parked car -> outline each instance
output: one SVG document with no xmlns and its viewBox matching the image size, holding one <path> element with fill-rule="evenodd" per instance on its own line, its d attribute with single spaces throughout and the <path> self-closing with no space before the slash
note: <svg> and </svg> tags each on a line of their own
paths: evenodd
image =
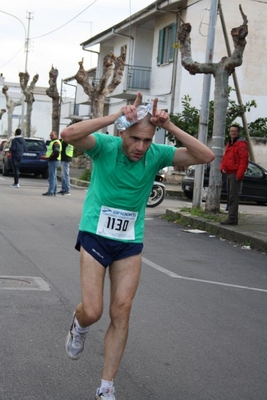
<svg viewBox="0 0 267 400">
<path fill-rule="evenodd" d="M 48 161 L 46 157 L 46 151 L 47 149 L 44 140 L 37 138 L 25 138 L 27 150 L 23 155 L 20 168 L 20 173 L 29 173 L 33 174 L 37 176 L 41 175 L 43 179 L 47 179 L 48 175 Z M 11 154 L 9 150 L 11 145 L 12 137 L 6 141 L 4 147 L 2 165 L 2 174 L 7 177 L 12 171 Z M 1 158 L 0 160 L 0 170 L 1 168 Z"/>
<path fill-rule="evenodd" d="M 248 167 L 245 174 L 242 187 L 242 192 L 240 196 L 240 201 L 246 201 L 255 202 L 260 205 L 265 205 L 267 201 L 267 170 L 259 165 L 251 161 L 249 161 Z M 182 181 L 182 189 L 184 193 L 187 198 L 192 199 L 193 197 L 194 180 L 195 172 L 195 165 L 193 165 L 188 168 L 185 176 Z M 209 164 L 206 164 L 204 170 L 204 177 L 203 188 L 207 189 L 209 185 L 209 172 L 210 168 Z M 226 184 L 222 185 L 221 197 L 222 201 L 227 199 Z"/>
<path fill-rule="evenodd" d="M 0 141 L 0 173 L 3 169 L 3 163 L 4 147 L 5 142 L 6 144 L 7 139 L 3 139 L 1 140 Z"/>
</svg>

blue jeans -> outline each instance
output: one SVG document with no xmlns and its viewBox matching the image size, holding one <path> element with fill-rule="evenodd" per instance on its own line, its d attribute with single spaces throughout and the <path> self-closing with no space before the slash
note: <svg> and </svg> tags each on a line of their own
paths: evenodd
<svg viewBox="0 0 267 400">
<path fill-rule="evenodd" d="M 61 185 L 61 189 L 63 193 L 69 193 L 70 191 L 70 178 L 69 174 L 70 162 L 66 161 L 61 161 L 61 178 L 62 180 Z"/>
<path fill-rule="evenodd" d="M 60 161 L 56 160 L 57 161 L 49 161 L 48 164 L 48 176 L 49 186 L 48 193 L 49 193 L 53 195 L 57 193 L 57 169 L 60 165 Z"/>
</svg>

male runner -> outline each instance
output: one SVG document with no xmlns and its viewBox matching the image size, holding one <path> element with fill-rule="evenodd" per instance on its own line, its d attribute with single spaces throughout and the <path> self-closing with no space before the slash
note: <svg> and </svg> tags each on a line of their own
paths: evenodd
<svg viewBox="0 0 267 400">
<path fill-rule="evenodd" d="M 167 112 L 157 109 L 157 98 L 153 103 L 152 113 L 120 133 L 120 137 L 112 136 L 97 132 L 107 126 L 113 124 L 123 113 L 128 121 L 138 120 L 136 110 L 142 98 L 139 91 L 133 105 L 126 105 L 117 113 L 71 125 L 62 131 L 61 136 L 66 142 L 85 152 L 93 161 L 92 177 L 84 203 L 76 247 L 80 252 L 82 302 L 77 305 L 72 324 L 66 340 L 66 351 L 70 358 L 75 360 L 80 357 L 84 347 L 84 341 L 89 327 L 100 319 L 103 309 L 103 294 L 105 273 L 109 266 L 110 286 L 110 323 L 104 339 L 104 363 L 101 383 L 96 392 L 96 400 L 115 400 L 113 381 L 117 373 L 126 344 L 128 333 L 128 326 L 132 302 L 138 286 L 141 268 L 141 254 L 143 243 L 145 211 L 147 202 L 156 173 L 162 168 L 168 166 L 188 166 L 192 164 L 209 163 L 214 159 L 214 155 L 209 148 L 173 124 Z M 153 138 L 156 127 L 160 127 L 172 133 L 185 147 L 178 149 L 172 146 L 153 144 Z"/>
</svg>

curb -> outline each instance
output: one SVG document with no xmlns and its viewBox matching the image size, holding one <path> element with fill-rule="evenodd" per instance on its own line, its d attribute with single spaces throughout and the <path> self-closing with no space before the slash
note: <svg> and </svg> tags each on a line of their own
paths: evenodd
<svg viewBox="0 0 267 400">
<path fill-rule="evenodd" d="M 185 226 L 189 226 L 193 228 L 203 230 L 209 233 L 218 237 L 222 237 L 227 240 L 231 242 L 236 242 L 242 245 L 248 245 L 252 248 L 267 253 L 267 242 L 259 237 L 257 233 L 251 232 L 239 231 L 239 226 L 232 227 L 230 226 L 222 226 L 217 222 L 213 222 L 200 217 L 194 216 L 188 213 L 184 212 L 177 211 L 177 209 L 167 209 L 165 214 L 170 220 L 174 221 L 179 220 L 179 222 Z M 166 197 L 179 198 L 185 198 L 184 194 L 182 190 L 173 190 L 169 187 L 166 191 Z M 76 187 L 81 189 L 88 188 L 89 182 L 80 180 L 75 178 L 70 178 L 70 183 Z M 244 214 L 242 218 L 246 221 L 246 215 Z M 61 176 L 59 175 L 57 180 L 61 181 Z"/>
<path fill-rule="evenodd" d="M 252 248 L 267 253 L 267 242 L 259 237 L 255 234 L 251 232 L 244 232 L 238 231 L 238 226 L 233 227 L 229 226 L 222 226 L 217 222 L 213 222 L 209 221 L 204 218 L 198 217 L 193 216 L 187 213 L 180 212 L 176 210 L 166 209 L 166 215 L 173 221 L 178 220 L 182 224 L 193 228 L 203 230 L 215 236 L 222 237 L 227 240 L 231 242 L 236 242 L 242 245 L 248 245 Z M 247 216 L 243 215 L 244 222 Z"/>
</svg>

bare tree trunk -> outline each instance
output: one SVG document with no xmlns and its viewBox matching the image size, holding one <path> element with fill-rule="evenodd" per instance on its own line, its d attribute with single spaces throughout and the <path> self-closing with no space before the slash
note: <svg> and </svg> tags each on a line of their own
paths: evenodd
<svg viewBox="0 0 267 400">
<path fill-rule="evenodd" d="M 37 81 L 38 81 L 39 77 L 38 73 L 34 76 L 32 81 L 29 86 L 27 86 L 29 81 L 30 76 L 29 76 L 28 72 L 20 72 L 19 75 L 20 81 L 20 85 L 25 97 L 25 102 L 27 103 L 26 124 L 26 136 L 29 137 L 31 136 L 31 115 L 33 107 L 33 102 L 35 101 L 33 92 Z"/>
<path fill-rule="evenodd" d="M 15 108 L 16 107 L 21 105 L 22 103 L 22 101 L 20 100 L 16 102 L 15 102 L 9 97 L 8 92 L 9 87 L 6 84 L 2 89 L 2 93 L 5 95 L 6 99 L 6 105 L 8 112 L 7 118 L 8 122 L 7 138 L 8 136 L 9 138 L 12 134 L 12 120 L 11 116 Z M 6 111 L 5 109 L 4 112 Z"/>
<path fill-rule="evenodd" d="M 6 109 L 1 109 L 0 112 L 0 120 L 1 120 L 3 115 L 6 111 Z"/>
<path fill-rule="evenodd" d="M 113 92 L 116 87 L 120 84 L 123 76 L 124 69 L 126 56 L 126 51 L 124 47 L 120 56 L 116 57 L 112 51 L 104 58 L 103 63 L 103 74 L 101 78 L 97 84 L 95 80 L 92 84 L 89 81 L 89 75 L 90 71 L 85 71 L 83 64 L 83 60 L 79 63 L 80 67 L 79 70 L 73 78 L 83 87 L 84 91 L 89 97 L 92 103 L 92 109 L 93 117 L 95 118 L 103 116 L 104 108 L 104 103 L 105 99 L 108 94 Z"/>
<path fill-rule="evenodd" d="M 243 18 L 243 24 L 237 28 L 233 28 L 231 32 L 234 44 L 234 51 L 230 57 L 223 57 L 219 63 L 197 63 L 192 60 L 191 51 L 191 44 L 190 39 L 191 25 L 188 23 L 183 24 L 179 30 L 178 37 L 180 41 L 182 61 L 184 68 L 188 70 L 190 74 L 194 75 L 198 73 L 211 74 L 215 77 L 214 106 L 214 119 L 212 139 L 212 149 L 215 155 L 215 159 L 211 164 L 209 186 L 205 206 L 205 211 L 215 213 L 220 212 L 221 177 L 220 168 L 220 164 L 223 153 L 226 121 L 226 117 L 228 101 L 228 85 L 229 77 L 235 70 L 235 68 L 241 65 L 243 60 L 243 54 L 246 44 L 246 37 L 248 33 L 247 18 L 243 12 L 241 6 L 239 6 L 240 11 Z"/>
<path fill-rule="evenodd" d="M 58 70 L 56 69 L 52 66 L 50 71 L 49 74 L 49 87 L 46 91 L 46 93 L 51 99 L 52 97 L 52 131 L 59 132 L 60 108 L 60 97 L 57 88 L 57 86 Z"/>
</svg>

